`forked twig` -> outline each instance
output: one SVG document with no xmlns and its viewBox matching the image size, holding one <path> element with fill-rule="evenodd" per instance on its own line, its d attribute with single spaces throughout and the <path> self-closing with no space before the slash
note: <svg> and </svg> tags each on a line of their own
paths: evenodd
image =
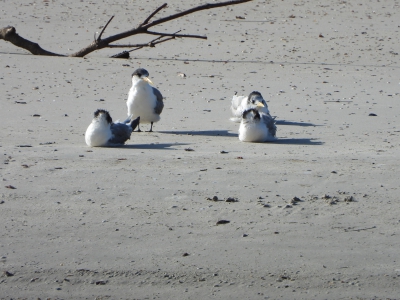
<svg viewBox="0 0 400 300">
<path fill-rule="evenodd" d="M 163 5 L 158 8 L 149 16 L 144 20 L 146 21 L 142 21 L 144 22 L 138 26 L 140 27 L 148 23 L 153 16 L 158 13 L 158 12 L 166 7 L 167 7 L 167 3 L 164 3 Z"/>
<path fill-rule="evenodd" d="M 97 38 L 97 42 L 99 42 L 101 39 L 101 37 L 107 27 L 110 23 L 114 17 L 113 15 L 106 24 L 102 29 L 102 30 Z"/>
</svg>

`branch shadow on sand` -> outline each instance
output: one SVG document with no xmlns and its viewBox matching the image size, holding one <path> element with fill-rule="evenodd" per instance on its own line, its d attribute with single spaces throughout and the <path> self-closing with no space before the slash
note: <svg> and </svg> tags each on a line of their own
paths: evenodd
<svg viewBox="0 0 400 300">
<path fill-rule="evenodd" d="M 280 144 L 297 145 L 323 145 L 324 143 L 316 139 L 310 138 L 278 138 L 277 140 L 272 143 L 276 144 Z"/>
<path fill-rule="evenodd" d="M 156 150 L 175 150 L 179 149 L 174 147 L 177 146 L 181 146 L 190 145 L 186 143 L 151 143 L 149 144 L 131 144 L 122 146 L 119 148 L 126 149 L 140 149 L 145 150 L 149 149 Z"/>
<path fill-rule="evenodd" d="M 276 120 L 276 125 L 285 125 L 298 126 L 302 126 L 306 127 L 311 126 L 323 126 L 321 125 L 317 125 L 312 123 L 302 122 L 297 122 L 282 120 Z"/>
<path fill-rule="evenodd" d="M 203 131 L 160 131 L 159 133 L 167 134 L 184 135 L 191 135 L 196 136 L 194 135 L 209 136 L 220 136 L 233 137 L 237 137 L 238 134 L 236 133 L 232 133 L 227 130 L 207 130 Z"/>
</svg>

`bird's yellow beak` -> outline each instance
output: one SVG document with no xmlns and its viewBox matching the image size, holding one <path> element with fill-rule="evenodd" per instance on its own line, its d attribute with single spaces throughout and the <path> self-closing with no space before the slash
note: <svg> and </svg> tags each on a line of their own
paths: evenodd
<svg viewBox="0 0 400 300">
<path fill-rule="evenodd" d="M 264 107 L 264 104 L 262 102 L 258 102 L 256 106 L 259 107 Z"/>
<path fill-rule="evenodd" d="M 143 80 L 147 81 L 149 84 L 154 85 L 152 81 L 147 77 L 143 78 Z"/>
</svg>

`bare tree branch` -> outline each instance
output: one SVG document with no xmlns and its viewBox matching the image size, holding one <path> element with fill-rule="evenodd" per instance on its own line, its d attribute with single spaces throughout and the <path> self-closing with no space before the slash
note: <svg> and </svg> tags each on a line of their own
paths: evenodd
<svg viewBox="0 0 400 300">
<path fill-rule="evenodd" d="M 131 52 L 139 49 L 145 47 L 153 47 L 157 44 L 170 40 L 174 39 L 176 37 L 174 36 L 163 39 L 162 40 L 163 36 L 159 36 L 159 37 L 154 39 L 147 43 L 139 44 L 129 44 L 123 45 L 125 44 L 112 45 L 108 45 L 109 48 L 134 48 L 138 47 L 138 49 L 134 49 L 127 52 Z M 182 30 L 180 30 L 176 32 L 172 34 L 175 35 L 181 31 Z"/>
<path fill-rule="evenodd" d="M 157 41 L 158 40 L 162 39 L 163 37 L 164 36 L 159 36 L 159 37 L 152 40 L 151 43 L 153 43 Z M 180 30 L 177 31 L 173 34 L 176 34 L 182 31 Z M 173 36 L 172 38 L 168 38 L 167 40 L 175 39 L 174 38 Z"/>
<path fill-rule="evenodd" d="M 33 54 L 36 55 L 57 56 L 66 56 L 50 52 L 41 48 L 38 44 L 25 39 L 17 34 L 15 28 L 11 26 L 9 26 L 4 28 L 0 29 L 0 39 L 10 42 L 16 46 L 27 50 Z"/>
<path fill-rule="evenodd" d="M 101 37 L 107 27 L 110 23 L 114 17 L 115 16 L 112 16 L 103 28 L 99 35 L 97 39 L 97 41 L 100 41 L 101 39 Z"/>
<path fill-rule="evenodd" d="M 152 13 L 138 26 L 132 29 L 103 39 L 101 38 L 107 27 L 115 16 L 112 16 L 103 28 L 98 37 L 89 45 L 75 53 L 67 55 L 71 57 L 83 57 L 91 52 L 106 48 L 124 47 L 127 45 L 110 45 L 114 42 L 134 35 L 141 34 L 159 35 L 160 37 L 146 44 L 133 45 L 138 47 L 132 51 L 146 47 L 153 47 L 157 44 L 162 43 L 177 38 L 193 38 L 206 39 L 206 36 L 193 35 L 189 34 L 163 33 L 149 31 L 148 29 L 155 26 L 184 16 L 198 11 L 207 10 L 220 7 L 234 5 L 252 1 L 254 0 L 237 0 L 233 1 L 228 1 L 219 3 L 207 4 L 199 6 L 150 22 L 151 19 L 159 12 L 168 5 L 165 3 L 159 7 Z M 0 29 L 0 39 L 10 42 L 17 46 L 25 49 L 36 55 L 63 56 L 67 56 L 65 55 L 57 54 L 43 49 L 37 44 L 23 38 L 18 35 L 14 27 L 11 26 Z M 169 37 L 165 39 L 159 40 L 162 37 Z"/>
<path fill-rule="evenodd" d="M 167 7 L 167 3 L 164 3 L 163 5 L 158 8 L 147 18 L 145 19 L 147 20 L 143 21 L 143 23 L 139 25 L 140 27 L 148 23 L 152 17 L 156 14 L 161 10 L 166 7 Z"/>
<path fill-rule="evenodd" d="M 169 36 L 181 38 L 192 38 L 207 39 L 207 37 L 205 36 L 194 35 L 178 34 L 180 35 L 176 34 L 172 33 L 173 34 L 165 33 L 161 33 L 149 31 L 146 31 L 146 34 L 152 35 Z"/>
<path fill-rule="evenodd" d="M 114 44 L 108 45 L 108 48 L 134 48 L 141 47 L 139 48 L 150 47 L 154 47 L 154 45 L 158 44 L 164 41 L 160 41 L 158 42 L 151 42 L 140 44 L 124 44 L 112 45 Z M 174 38 L 168 38 L 168 40 L 172 39 Z M 132 51 L 127 51 L 130 52 Z"/>
<path fill-rule="evenodd" d="M 157 20 L 152 22 L 147 25 L 143 26 L 143 28 L 147 29 L 160 24 L 167 22 L 171 20 L 176 19 L 195 12 L 203 10 L 207 10 L 220 7 L 234 5 L 252 1 L 253 0 L 238 0 L 234 1 L 229 1 L 218 3 L 211 4 L 209 3 L 204 5 L 198 6 L 188 10 L 163 18 Z"/>
<path fill-rule="evenodd" d="M 163 38 L 163 36 L 161 36 L 159 37 L 154 39 L 148 43 L 147 44 L 129 45 L 119 45 L 119 47 L 137 47 L 133 49 L 128 51 L 124 51 L 115 55 L 111 56 L 114 58 L 129 58 L 129 53 L 133 51 L 139 50 L 145 47 L 155 47 L 156 44 L 162 43 L 176 38 L 174 37 Z M 179 33 L 181 30 L 177 31 L 173 34 Z M 114 45 L 109 45 L 109 47 L 113 46 Z"/>
</svg>

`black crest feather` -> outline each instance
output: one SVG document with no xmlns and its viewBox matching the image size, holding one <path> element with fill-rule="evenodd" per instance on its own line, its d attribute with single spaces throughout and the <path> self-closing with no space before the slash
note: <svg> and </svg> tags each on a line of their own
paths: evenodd
<svg viewBox="0 0 400 300">
<path fill-rule="evenodd" d="M 98 118 L 100 114 L 104 114 L 106 115 L 106 119 L 108 123 L 112 123 L 112 119 L 108 111 L 103 109 L 97 109 L 94 113 L 94 117 L 97 118 Z"/>
<path fill-rule="evenodd" d="M 145 69 L 143 68 L 139 68 L 137 69 L 133 72 L 132 77 L 134 76 L 138 76 L 140 78 L 144 77 L 148 77 L 149 76 L 149 72 Z"/>
</svg>

